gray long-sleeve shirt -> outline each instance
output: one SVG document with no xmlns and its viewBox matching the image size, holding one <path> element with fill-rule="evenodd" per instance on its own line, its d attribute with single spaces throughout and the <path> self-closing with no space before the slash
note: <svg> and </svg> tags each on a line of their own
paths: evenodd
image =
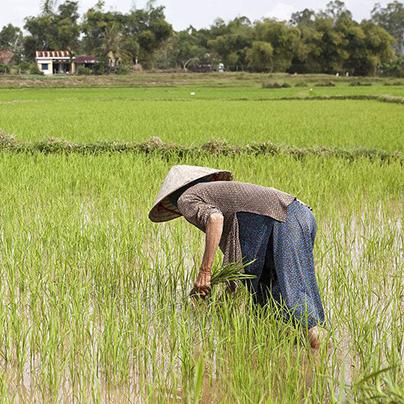
<svg viewBox="0 0 404 404">
<path fill-rule="evenodd" d="M 208 219 L 212 213 L 221 213 L 224 218 L 223 232 L 220 242 L 220 248 L 224 255 L 223 264 L 242 261 L 242 253 L 240 245 L 237 212 L 248 212 L 268 216 L 282 222 L 286 220 L 288 206 L 296 197 L 273 188 L 234 181 L 216 181 L 196 184 L 185 191 L 178 200 L 178 209 L 185 219 L 200 229 L 205 232 Z"/>
</svg>

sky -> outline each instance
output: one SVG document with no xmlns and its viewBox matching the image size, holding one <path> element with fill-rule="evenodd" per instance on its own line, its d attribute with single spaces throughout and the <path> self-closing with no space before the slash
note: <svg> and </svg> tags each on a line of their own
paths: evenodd
<svg viewBox="0 0 404 404">
<path fill-rule="evenodd" d="M 291 13 L 308 8 L 316 10 L 324 9 L 329 0 L 201 0 L 157 0 L 155 5 L 162 5 L 166 7 L 165 13 L 167 19 L 177 31 L 192 25 L 196 28 L 209 27 L 218 16 L 227 21 L 238 16 L 246 16 L 252 20 L 259 19 L 263 17 L 274 17 L 280 19 L 289 19 Z M 41 0 L 0 0 L 0 27 L 10 23 L 22 27 L 23 25 L 24 17 L 39 14 Z M 365 18 L 369 18 L 371 9 L 376 2 L 384 5 L 390 1 L 376 0 L 346 0 L 345 3 L 357 21 Z M 138 8 L 143 8 L 147 0 L 105 0 L 106 9 L 126 12 L 134 5 Z M 97 0 L 79 0 L 81 13 L 95 4 Z"/>
</svg>

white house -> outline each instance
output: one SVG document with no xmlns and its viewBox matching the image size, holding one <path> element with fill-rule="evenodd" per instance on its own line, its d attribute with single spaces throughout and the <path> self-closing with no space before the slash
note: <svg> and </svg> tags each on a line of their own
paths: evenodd
<svg viewBox="0 0 404 404">
<path fill-rule="evenodd" d="M 71 56 L 70 51 L 36 51 L 36 57 L 35 59 L 39 69 L 42 72 L 46 75 L 61 74 L 68 74 L 66 73 L 75 74 L 75 65 L 74 60 Z"/>
</svg>

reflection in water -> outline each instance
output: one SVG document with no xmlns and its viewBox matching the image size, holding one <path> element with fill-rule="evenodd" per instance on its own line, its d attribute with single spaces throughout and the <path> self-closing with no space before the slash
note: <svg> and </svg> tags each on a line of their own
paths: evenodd
<svg viewBox="0 0 404 404">
<path fill-rule="evenodd" d="M 316 355 L 299 342 L 283 339 L 284 326 L 263 325 L 251 317 L 242 289 L 233 303 L 218 300 L 212 305 L 205 303 L 196 308 L 188 304 L 188 294 L 201 244 L 194 239 L 201 236 L 188 228 L 163 226 L 145 233 L 142 250 L 121 265 L 129 265 L 125 287 L 130 284 L 131 297 L 128 301 L 120 294 L 118 282 L 115 297 L 95 288 L 92 303 L 88 308 L 89 324 L 84 323 L 83 347 L 76 347 L 77 371 L 66 364 L 72 361 L 71 345 L 76 341 L 71 334 L 56 339 L 60 344 L 52 357 L 44 358 L 29 349 L 42 342 L 21 336 L 20 344 L 29 344 L 23 348 L 5 343 L 8 357 L 1 357 L 1 389 L 18 401 L 73 401 L 80 397 L 98 398 L 104 402 L 141 402 L 164 399 L 169 402 L 192 400 L 196 395 L 203 402 L 219 402 L 227 398 L 239 370 L 242 378 L 249 378 L 244 372 L 253 366 L 268 370 L 258 382 L 272 387 L 268 399 L 288 385 L 287 379 L 296 378 L 304 389 L 317 388 L 326 377 L 329 390 L 323 396 L 344 402 L 353 400 L 352 385 L 367 374 L 404 360 L 402 349 L 397 346 L 397 330 L 403 320 L 402 280 L 403 242 L 401 218 L 386 217 L 381 210 L 376 214 L 365 213 L 361 216 L 320 223 L 316 248 L 316 266 L 327 317 L 327 328 L 323 338 L 327 343 Z M 124 317 L 108 320 L 101 317 L 97 307 L 98 299 L 110 298 L 113 304 L 122 305 Z M 33 326 L 34 322 L 27 309 L 27 322 Z M 184 233 L 191 242 L 180 244 Z M 119 258 L 111 256 L 111 262 Z M 18 356 L 25 351 L 25 357 Z"/>
</svg>

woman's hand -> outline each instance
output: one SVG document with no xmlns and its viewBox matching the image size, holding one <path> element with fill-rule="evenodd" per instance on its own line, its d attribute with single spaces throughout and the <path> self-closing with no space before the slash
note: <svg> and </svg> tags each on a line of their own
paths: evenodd
<svg viewBox="0 0 404 404">
<path fill-rule="evenodd" d="M 190 294 L 192 296 L 197 295 L 203 298 L 206 298 L 209 294 L 211 290 L 211 271 L 201 269 L 199 272 L 198 276 L 194 284 L 194 288 L 192 290 Z"/>
</svg>

